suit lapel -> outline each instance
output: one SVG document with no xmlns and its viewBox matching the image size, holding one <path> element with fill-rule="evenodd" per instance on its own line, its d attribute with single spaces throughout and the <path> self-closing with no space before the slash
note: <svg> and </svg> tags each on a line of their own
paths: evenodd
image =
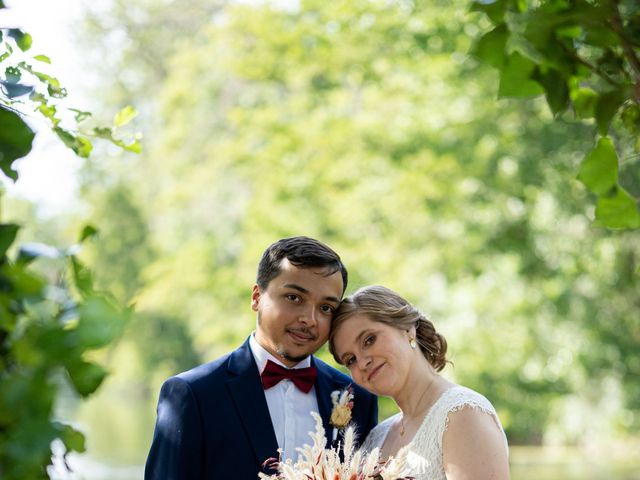
<svg viewBox="0 0 640 480">
<path fill-rule="evenodd" d="M 320 411 L 319 413 L 322 418 L 327 440 L 327 448 L 331 447 L 333 434 L 333 427 L 330 423 L 330 418 L 333 407 L 331 399 L 331 393 L 335 390 L 340 390 L 347 387 L 340 382 L 337 382 L 331 374 L 328 366 L 312 357 L 312 363 L 316 366 L 318 373 L 315 384 L 318 407 Z"/>
<path fill-rule="evenodd" d="M 262 470 L 262 465 L 265 460 L 277 456 L 278 446 L 256 364 L 247 341 L 239 349 L 232 353 L 229 359 L 228 370 L 231 376 L 227 381 L 227 386 L 234 402 L 240 419 L 244 427 L 245 433 L 251 444 L 255 453 L 257 462 Z"/>
</svg>

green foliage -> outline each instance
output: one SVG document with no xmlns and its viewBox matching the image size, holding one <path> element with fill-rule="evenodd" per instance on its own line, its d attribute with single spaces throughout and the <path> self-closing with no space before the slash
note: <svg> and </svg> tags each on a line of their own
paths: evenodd
<svg viewBox="0 0 640 480">
<path fill-rule="evenodd" d="M 296 10 L 258 4 L 229 4 L 212 25 L 203 25 L 200 7 L 173 1 L 160 6 L 137 2 L 135 15 L 130 2 L 115 1 L 113 10 L 90 20 L 97 41 L 110 36 L 109 23 L 128 33 L 122 63 L 108 66 L 113 72 L 133 69 L 143 85 L 103 84 L 98 90 L 146 107 L 140 110 L 150 147 L 135 163 L 116 159 L 86 173 L 91 182 L 101 179 L 106 192 L 88 196 L 103 227 L 90 263 L 99 272 L 95 280 L 124 298 L 133 296 L 138 314 L 121 348 L 134 345 L 153 396 L 160 378 L 226 352 L 249 334 L 255 320 L 248 301 L 259 253 L 276 238 L 303 233 L 320 238 L 337 249 L 350 267 L 350 292 L 363 284 L 382 283 L 398 290 L 429 313 L 448 339 L 455 368 L 446 374 L 488 395 L 497 407 L 512 442 L 543 442 L 569 397 L 591 406 L 598 401 L 583 394 L 595 362 L 582 361 L 596 350 L 607 350 L 607 360 L 594 376 L 600 379 L 619 378 L 623 395 L 624 430 L 636 426 L 638 389 L 626 379 L 638 358 L 638 338 L 607 335 L 605 325 L 621 323 L 621 332 L 637 331 L 635 277 L 621 274 L 619 264 L 633 272 L 639 265 L 640 253 L 629 232 L 612 233 L 588 228 L 585 188 L 571 179 L 577 170 L 576 152 L 592 150 L 593 127 L 560 116 L 553 125 L 543 102 L 496 102 L 486 94 L 497 86 L 493 73 L 464 55 L 471 45 L 467 2 L 304 2 Z M 480 48 L 498 66 L 515 64 L 509 88 L 541 92 L 555 77 L 524 78 L 518 68 L 524 65 L 532 75 L 538 67 L 525 51 L 502 55 L 509 30 L 504 24 Z M 599 96 L 596 86 L 568 90 L 584 113 L 595 112 Z M 617 165 L 625 190 L 634 193 L 633 166 Z M 551 96 L 559 106 L 567 94 L 561 88 Z M 494 18 L 506 17 L 506 9 L 491 11 Z M 580 441 L 580 432 L 566 435 L 567 441 Z"/>
<path fill-rule="evenodd" d="M 3 147 L 0 151 L 0 168 L 5 175 L 14 180 L 17 180 L 17 173 L 11 167 L 14 161 L 28 154 L 31 149 L 34 136 L 33 131 L 24 122 L 18 114 L 0 105 L 0 143 Z"/>
<path fill-rule="evenodd" d="M 57 439 L 61 441 L 66 454 L 72 451 L 81 452 L 85 451 L 85 437 L 81 432 L 52 418 L 55 399 L 65 383 L 82 398 L 94 394 L 107 375 L 106 369 L 91 359 L 97 350 L 106 348 L 119 337 L 131 312 L 120 306 L 108 295 L 95 288 L 91 272 L 78 257 L 79 244 L 63 251 L 43 244 L 16 245 L 20 226 L 13 223 L 0 223 L 0 477 L 8 480 L 48 478 L 47 468 L 52 458 L 51 443 Z M 49 64 L 49 57 L 37 55 L 28 61 L 20 60 L 18 50 L 24 52 L 30 49 L 33 40 L 29 34 L 15 29 L 1 29 L 0 46 L 5 52 L 0 56 L 0 65 L 4 71 L 0 76 L 0 170 L 13 181 L 19 179 L 12 163 L 30 153 L 35 134 L 23 118 L 29 109 L 38 113 L 62 142 L 83 158 L 89 157 L 93 146 L 88 136 L 100 136 L 129 150 L 139 151 L 138 141 L 128 142 L 115 137 L 115 128 L 94 127 L 93 132 L 85 133 L 64 126 L 60 113 L 64 110 L 57 102 L 66 97 L 66 91 L 55 78 L 32 67 L 31 60 Z M 48 278 L 38 271 L 37 260 L 44 258 L 57 262 L 55 276 Z M 128 106 L 116 118 L 119 127 L 135 117 L 135 111 Z M 80 236 L 80 244 L 98 232 L 93 226 L 85 226 Z M 74 109 L 76 123 L 88 117 L 90 113 Z"/>
<path fill-rule="evenodd" d="M 638 24 L 640 9 L 637 2 L 612 0 L 563 2 L 544 0 L 540 2 L 525 2 L 510 0 L 473 2 L 471 10 L 485 13 L 495 27 L 477 40 L 472 52 L 479 58 L 500 70 L 500 85 L 498 91 L 499 97 L 524 97 L 545 94 L 549 108 L 556 118 L 571 110 L 578 119 L 594 119 L 598 134 L 606 138 L 613 131 L 621 150 L 624 143 L 630 143 L 635 151 L 631 160 L 636 165 L 640 147 L 637 141 L 640 130 L 640 117 L 637 113 L 640 107 L 640 31 Z M 597 165 L 601 155 L 592 153 L 586 156 L 578 177 L 592 193 L 598 196 L 594 225 L 615 229 L 640 227 L 638 205 L 640 192 L 636 191 L 632 195 L 622 188 L 618 174 L 618 159 L 614 152 L 606 156 L 607 161 Z M 594 185 L 592 173 L 597 170 L 604 177 Z M 593 152 L 599 151 L 603 139 L 599 139 Z M 633 166 L 631 175 L 637 178 L 637 166 Z M 601 182 L 607 183 L 605 192 L 601 188 Z"/>
<path fill-rule="evenodd" d="M 83 158 L 88 158 L 93 148 L 91 138 L 103 138 L 123 149 L 137 153 L 141 151 L 140 134 L 126 135 L 122 138 L 118 128 L 127 124 L 137 114 L 131 106 L 124 107 L 116 116 L 112 127 L 95 126 L 91 128 L 81 127 L 78 123 L 87 119 L 92 114 L 75 109 L 61 106 L 60 101 L 67 97 L 67 92 L 60 84 L 58 79 L 34 67 L 34 61 L 44 64 L 51 64 L 49 57 L 41 54 L 26 58 L 22 53 L 30 49 L 32 41 L 30 35 L 15 29 L 1 29 L 0 47 L 5 53 L 0 56 L 0 119 L 2 147 L 0 154 L 0 169 L 13 180 L 17 180 L 17 174 L 11 167 L 13 161 L 29 153 L 31 142 L 26 142 L 26 137 L 33 138 L 33 133 L 29 127 L 17 117 L 18 113 L 26 114 L 30 110 L 37 112 L 47 123 L 60 140 L 77 155 Z M 73 125 L 69 127 L 65 119 L 75 112 Z M 16 145 L 24 146 L 23 150 L 15 150 Z M 28 144 L 29 149 L 24 151 Z"/>
<path fill-rule="evenodd" d="M 88 359 L 91 351 L 108 345 L 120 335 L 129 314 L 111 300 L 87 286 L 78 284 L 74 275 L 68 274 L 52 283 L 32 268 L 33 261 L 40 257 L 39 250 L 55 256 L 68 265 L 68 271 L 82 264 L 76 255 L 68 252 L 78 249 L 64 251 L 38 246 L 38 248 L 20 250 L 14 259 L 4 253 L 0 262 L 0 311 L 3 320 L 0 327 L 0 471 L 6 479 L 35 478 L 46 478 L 45 469 L 51 458 L 51 442 L 58 437 L 63 443 L 67 451 L 84 451 L 84 435 L 78 431 L 51 419 L 54 399 L 60 387 L 57 379 L 62 375 L 66 377 L 77 393 L 83 397 L 90 395 L 99 387 L 106 375 L 105 369 Z M 4 244 L 16 234 L 17 226 L 2 224 L 0 236 Z M 73 289 L 85 291 L 84 296 L 80 297 L 71 294 Z"/>
</svg>

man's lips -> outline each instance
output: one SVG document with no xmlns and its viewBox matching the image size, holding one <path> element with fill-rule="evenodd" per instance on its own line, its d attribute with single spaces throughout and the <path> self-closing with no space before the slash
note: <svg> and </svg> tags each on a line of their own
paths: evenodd
<svg viewBox="0 0 640 480">
<path fill-rule="evenodd" d="M 385 364 L 384 362 L 373 369 L 367 378 L 367 381 L 370 381 L 376 377 L 381 369 Z"/>
<path fill-rule="evenodd" d="M 287 332 L 295 341 L 302 343 L 312 342 L 316 340 L 316 336 L 306 331 L 288 329 Z"/>
</svg>

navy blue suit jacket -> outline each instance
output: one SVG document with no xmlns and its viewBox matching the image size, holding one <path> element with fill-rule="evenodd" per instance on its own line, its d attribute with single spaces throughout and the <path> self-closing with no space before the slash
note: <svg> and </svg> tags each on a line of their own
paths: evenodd
<svg viewBox="0 0 640 480">
<path fill-rule="evenodd" d="M 168 379 L 162 386 L 157 409 L 157 420 L 152 443 L 145 469 L 145 480 L 257 480 L 258 472 L 275 473 L 263 469 L 262 465 L 265 460 L 278 457 L 278 446 L 258 370 L 247 340 L 240 348 L 225 356 Z M 329 423 L 332 406 L 330 395 L 332 391 L 345 389 L 352 382 L 349 377 L 312 356 L 311 362 L 318 370 L 315 386 L 318 404 L 327 437 L 331 437 L 333 427 Z M 362 441 L 377 422 L 377 398 L 353 383 L 354 395 L 353 421 L 357 424 L 358 436 Z"/>
</svg>

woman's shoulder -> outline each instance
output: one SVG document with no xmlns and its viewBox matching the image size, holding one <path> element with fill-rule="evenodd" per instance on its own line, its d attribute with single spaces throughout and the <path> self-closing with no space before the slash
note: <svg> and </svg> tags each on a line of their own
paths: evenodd
<svg viewBox="0 0 640 480">
<path fill-rule="evenodd" d="M 495 414 L 495 409 L 489 400 L 483 395 L 467 387 L 459 385 L 454 385 L 454 386 L 445 391 L 437 402 L 442 410 L 449 412 L 459 410 L 467 407 L 473 407 L 485 412 Z"/>
<path fill-rule="evenodd" d="M 483 395 L 467 387 L 457 385 L 443 394 L 445 406 L 442 413 L 446 417 L 444 421 L 444 430 L 448 430 L 456 425 L 463 430 L 464 435 L 468 436 L 470 431 L 475 428 L 477 431 L 482 432 L 481 437 L 488 431 L 494 431 L 491 435 L 495 434 L 499 431 L 498 435 L 501 439 L 508 452 L 508 443 L 502 426 L 494 407 L 488 399 Z M 497 426 L 498 430 L 492 430 Z"/>
</svg>

